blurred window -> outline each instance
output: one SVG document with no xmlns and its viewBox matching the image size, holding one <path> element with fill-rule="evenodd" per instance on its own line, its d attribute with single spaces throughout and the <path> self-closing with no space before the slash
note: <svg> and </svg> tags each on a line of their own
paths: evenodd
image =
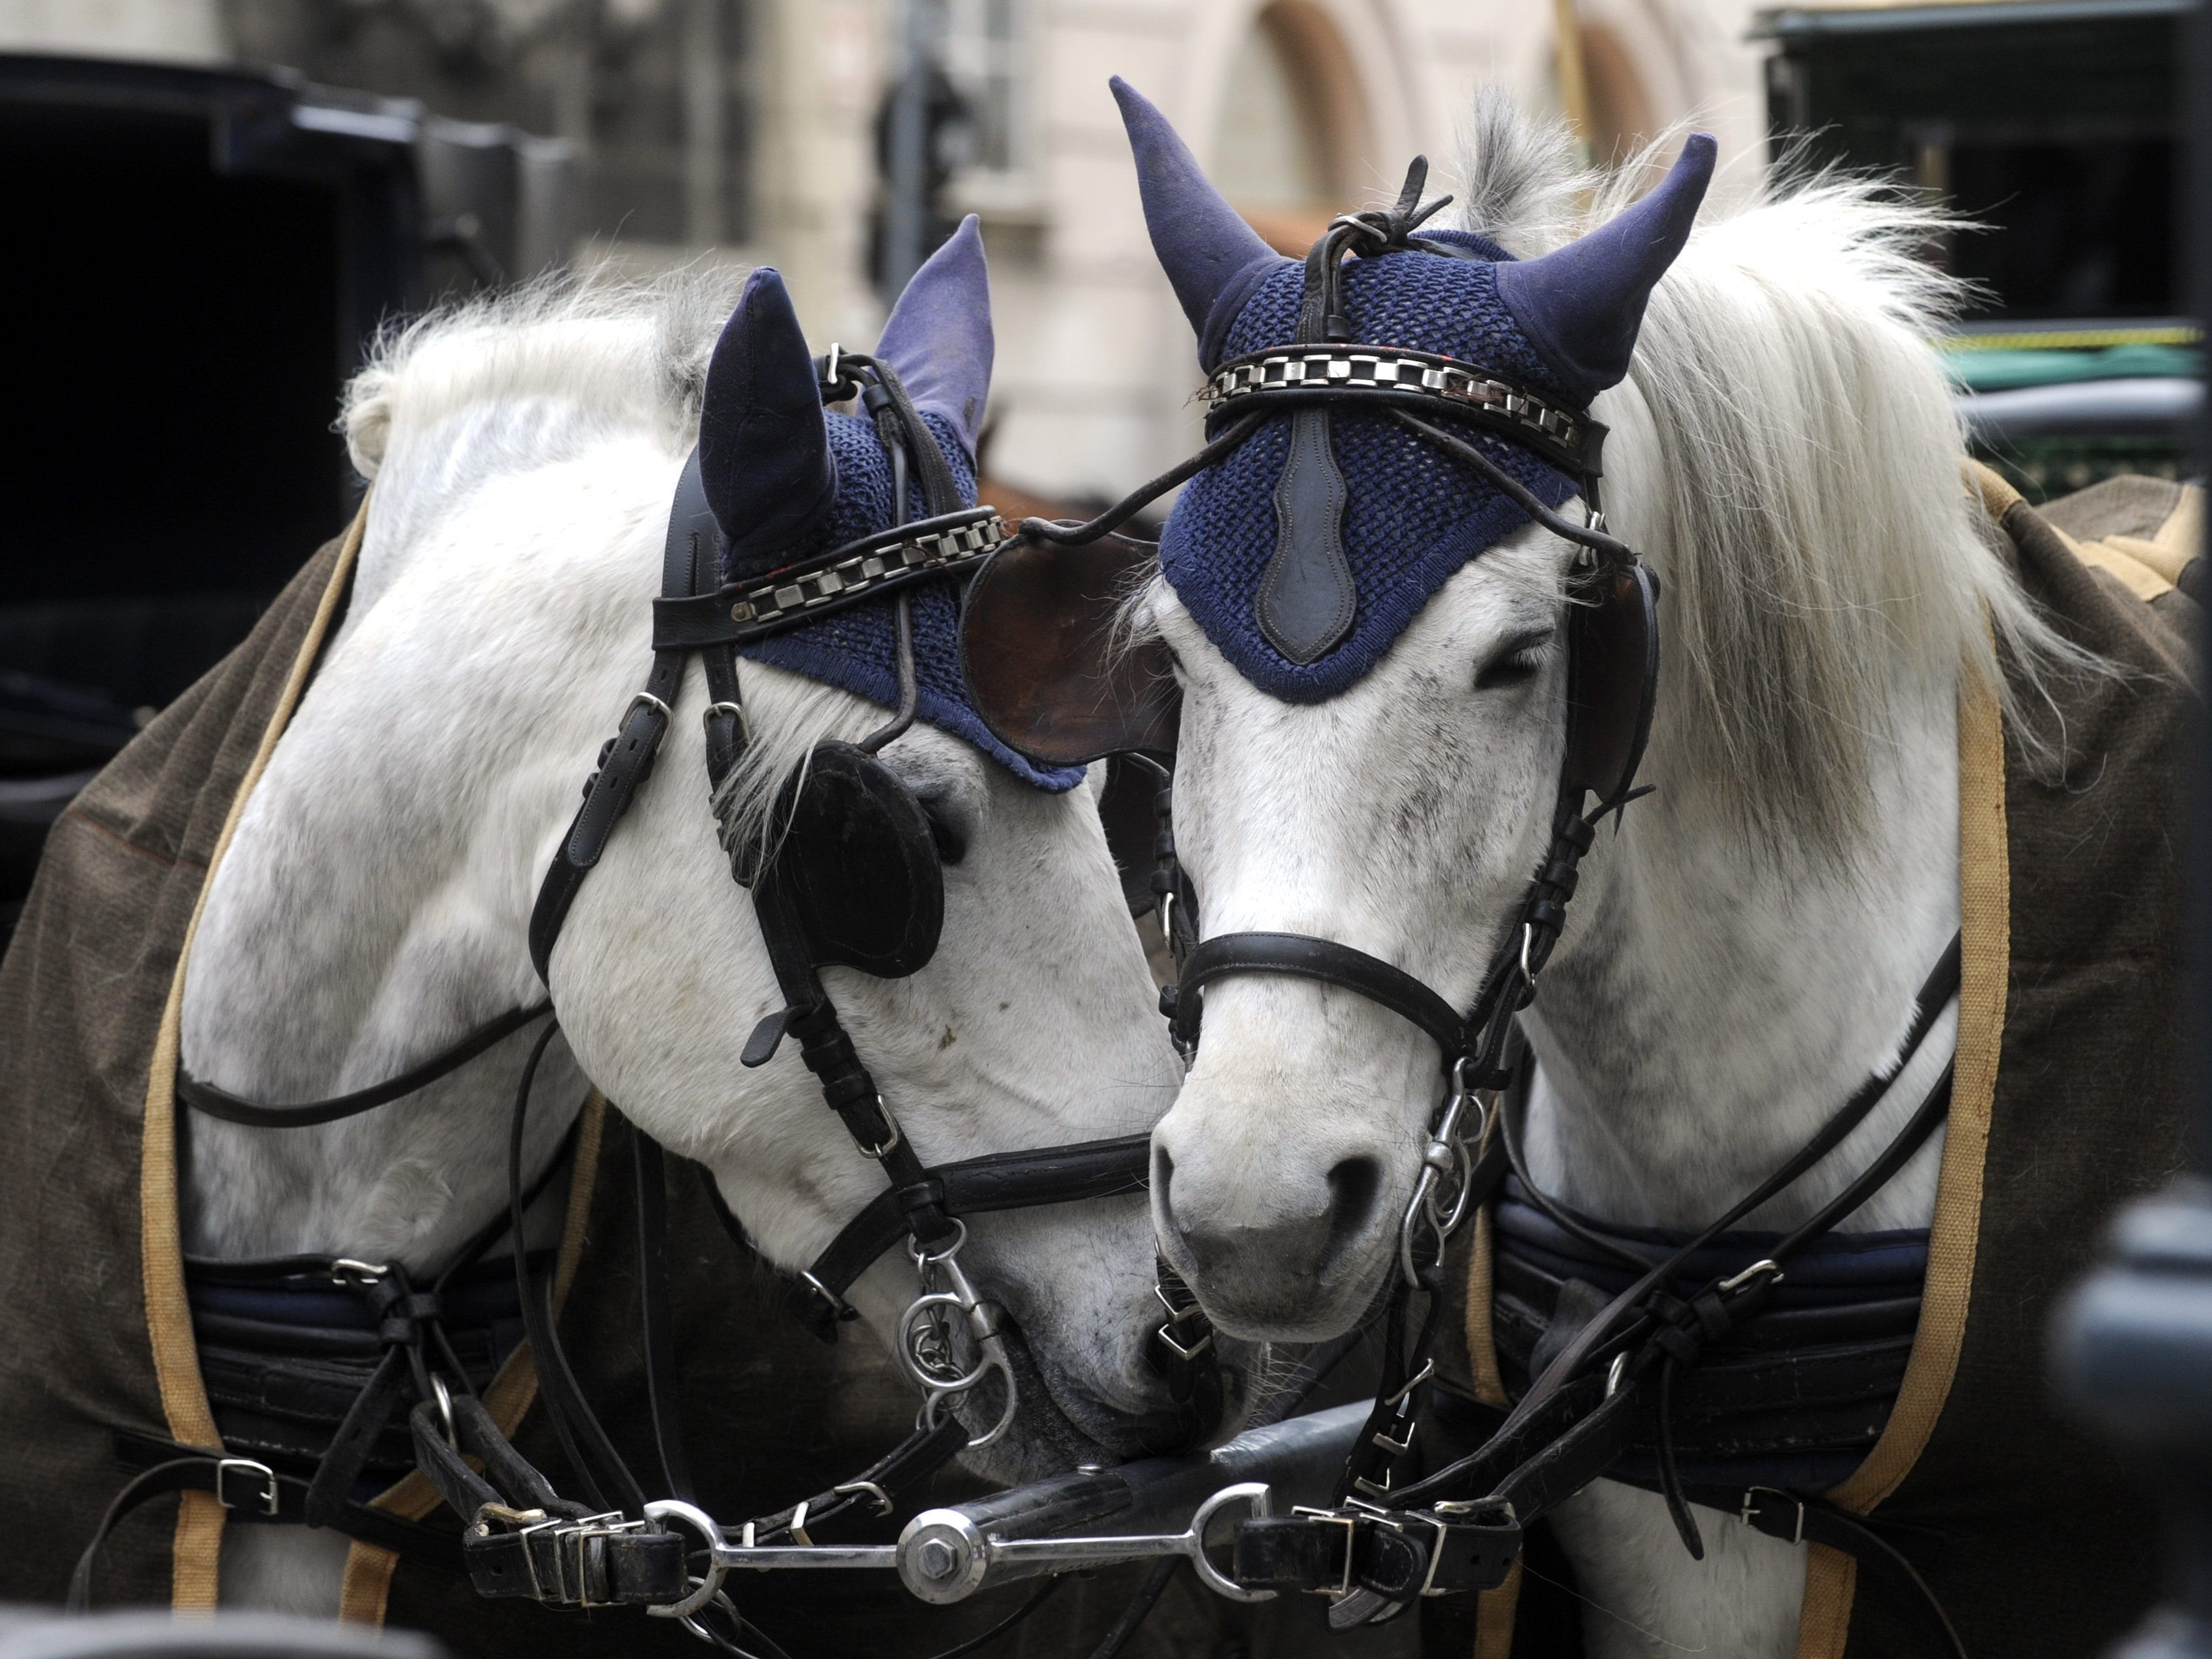
<svg viewBox="0 0 2212 1659">
<path fill-rule="evenodd" d="M 1617 30 L 1603 25 L 1585 25 L 1581 31 L 1583 57 L 1588 83 L 1589 107 L 1589 143 L 1593 159 L 1602 161 L 1624 160 L 1657 131 L 1650 99 L 1627 46 Z"/>
<path fill-rule="evenodd" d="M 1322 104 L 1312 84 L 1313 77 L 1279 12 L 1273 9 L 1260 15 L 1243 42 L 1226 82 L 1212 173 L 1225 196 L 1242 208 L 1279 210 L 1326 209 L 1334 194 L 1326 135 L 1316 116 Z"/>
<path fill-rule="evenodd" d="M 1305 0 L 1279 0 L 1257 15 L 1231 66 L 1215 131 L 1209 170 L 1226 196 L 1265 240 L 1282 252 L 1302 257 L 1335 214 L 1357 206 L 1354 160 L 1365 123 L 1355 73 L 1344 42 L 1325 14 Z"/>
<path fill-rule="evenodd" d="M 1024 6 L 1017 0 L 945 0 L 945 69 L 969 109 L 972 134 L 967 163 L 967 183 L 988 191 L 1026 188 L 1031 182 L 1034 153 L 1031 87 Z"/>
</svg>

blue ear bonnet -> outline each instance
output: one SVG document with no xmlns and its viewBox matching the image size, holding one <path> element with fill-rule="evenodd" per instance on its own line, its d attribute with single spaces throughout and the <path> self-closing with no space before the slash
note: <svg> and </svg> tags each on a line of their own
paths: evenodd
<svg viewBox="0 0 2212 1659">
<path fill-rule="evenodd" d="M 1056 793 L 1082 781 L 1085 769 L 1041 768 L 1017 754 L 990 733 L 969 702 L 958 662 L 959 587 L 954 578 L 924 581 L 905 590 L 910 602 L 920 719 L 969 743 L 1033 787 Z M 898 704 L 894 596 L 860 603 L 739 648 L 745 657 L 846 690 L 890 709 Z M 837 478 L 834 501 L 811 532 L 775 552 L 726 556 L 724 579 L 748 581 L 891 526 L 893 469 L 871 420 L 828 410 L 823 416 Z M 921 414 L 949 465 L 963 505 L 977 500 L 974 465 L 949 420 L 931 409 Z M 928 514 L 921 487 L 909 467 L 908 519 L 919 520 Z"/>
<path fill-rule="evenodd" d="M 1262 691 L 1290 702 L 1315 702 L 1339 695 L 1370 671 L 1435 592 L 1472 557 L 1529 520 L 1504 492 L 1379 413 L 1337 409 L 1329 422 L 1334 453 L 1347 490 L 1342 538 L 1358 599 L 1352 628 L 1335 647 L 1310 664 L 1293 663 L 1263 635 L 1258 622 L 1258 590 L 1278 541 L 1274 495 L 1289 450 L 1292 422 L 1287 412 L 1270 421 L 1225 459 L 1192 479 L 1170 513 L 1161 542 L 1162 570 L 1186 608 L 1237 670 Z M 1577 404 L 1516 325 L 1498 292 L 1498 264 L 1511 257 L 1485 239 L 1454 231 L 1424 231 L 1424 239 L 1465 251 L 1467 258 L 1413 250 L 1350 260 L 1341 284 L 1354 342 L 1425 351 L 1498 373 L 1570 405 Z M 1304 265 L 1287 259 L 1261 281 L 1224 333 L 1222 360 L 1291 343 L 1304 292 Z M 1577 492 L 1576 483 L 1525 448 L 1461 424 L 1461 434 L 1548 505 L 1556 507 Z"/>
</svg>

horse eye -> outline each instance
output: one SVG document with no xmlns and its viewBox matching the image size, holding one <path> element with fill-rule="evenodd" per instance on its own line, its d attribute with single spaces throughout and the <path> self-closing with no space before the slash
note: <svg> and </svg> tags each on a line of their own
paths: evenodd
<svg viewBox="0 0 2212 1659">
<path fill-rule="evenodd" d="M 1534 677 L 1543 667 L 1554 636 L 1553 630 L 1547 629 L 1517 635 L 1499 649 L 1477 672 L 1474 684 L 1477 691 L 1503 689 L 1524 683 Z"/>
</svg>

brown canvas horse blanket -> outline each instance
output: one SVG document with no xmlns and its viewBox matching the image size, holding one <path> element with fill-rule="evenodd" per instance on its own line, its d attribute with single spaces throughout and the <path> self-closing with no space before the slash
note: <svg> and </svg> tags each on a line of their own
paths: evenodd
<svg viewBox="0 0 2212 1659">
<path fill-rule="evenodd" d="M 117 1431 L 217 1448 L 184 1289 L 177 1203 L 181 1148 L 191 1126 L 173 1099 L 178 1002 L 194 915 L 233 819 L 309 680 L 319 648 L 342 613 L 358 528 L 312 557 L 237 650 L 161 713 L 58 821 L 0 973 L 0 1073 L 7 1079 L 0 1184 L 0 1602 L 59 1602 L 76 1559 L 127 1474 L 114 1457 Z M 869 1463 L 905 1436 L 916 1401 L 878 1345 L 863 1334 L 826 1346 L 782 1312 L 783 1283 L 721 1227 L 694 1169 L 676 1167 L 669 1192 L 679 1395 L 693 1473 L 708 1510 L 732 1521 L 777 1510 Z M 593 1100 L 579 1133 L 556 1281 L 564 1341 L 585 1391 L 635 1468 L 650 1466 L 635 1275 L 633 1138 L 620 1115 Z M 343 1616 L 433 1630 L 458 1654 L 696 1654 L 703 1650 L 677 1625 L 626 1609 L 586 1615 L 477 1597 L 466 1581 L 356 1543 L 345 1572 Z M 799 1654 L 927 1655 L 971 1638 L 1022 1605 L 1034 1587 L 1018 1584 L 947 1609 L 912 1601 L 889 1573 L 751 1576 L 732 1586 L 746 1615 Z M 233 1520 L 210 1496 L 150 1504 L 125 1522 L 103 1553 L 95 1601 L 215 1606 L 222 1539 Z M 1132 1654 L 1300 1650 L 1306 1629 L 1272 1641 L 1264 1632 L 1282 1610 L 1239 1608 L 1203 1592 L 1186 1573 L 1172 1586 Z M 1071 1581 L 993 1651 L 1032 1656 L 1091 1650 L 1147 1569 L 1140 1563 Z M 484 1397 L 527 1457 L 560 1480 L 566 1468 L 536 1395 L 527 1346 L 512 1356 Z M 457 1528 L 417 1476 L 378 1500 L 399 1515 Z M 925 1504 L 958 1502 L 981 1488 L 948 1470 L 922 1496 Z"/>
<path fill-rule="evenodd" d="M 2123 1203 L 2160 1185 L 2183 1161 L 2179 990 L 2185 909 L 2181 853 L 2195 685 L 2203 492 L 2148 478 L 2118 477 L 2038 510 L 1987 471 L 1974 475 L 1992 538 L 2049 618 L 2119 672 L 2060 683 L 2063 763 L 2028 756 L 1986 694 L 1964 697 L 1960 715 L 1963 963 L 1956 1072 L 1920 1319 L 1902 1386 L 1886 1426 L 1859 1468 L 1827 1496 L 1878 1526 L 1938 1595 L 1974 1659 L 2098 1655 L 2137 1620 L 2156 1594 L 2160 1553 L 2154 1516 L 2106 1450 L 2062 1417 L 2044 1383 L 2043 1348 L 2055 1298 L 2094 1263 L 2106 1225 Z M 1943 1635 L 1900 1577 L 1818 1545 L 1810 1548 L 1799 1659 L 1948 1659 Z M 1530 1568 L 1483 1599 L 1474 1645 L 1480 1659 L 1578 1654 L 1581 1611 L 1558 1583 L 1566 1563 L 1536 1543 Z M 1466 1276 L 1468 1348 L 1452 1386 L 1494 1405 L 1504 1401 L 1490 1331 L 1489 1230 L 1477 1225 Z"/>
</svg>

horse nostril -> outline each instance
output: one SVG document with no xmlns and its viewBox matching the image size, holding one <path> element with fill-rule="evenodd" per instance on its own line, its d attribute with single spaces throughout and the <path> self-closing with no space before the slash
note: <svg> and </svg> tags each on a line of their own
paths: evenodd
<svg viewBox="0 0 2212 1659">
<path fill-rule="evenodd" d="M 1341 1160 L 1328 1172 L 1328 1180 L 1333 1198 L 1328 1256 L 1333 1259 L 1366 1229 L 1375 1213 L 1382 1188 L 1382 1172 L 1380 1162 L 1372 1157 L 1357 1156 Z"/>
<path fill-rule="evenodd" d="M 1153 1164 L 1151 1179 L 1152 1189 L 1158 1196 L 1163 1214 L 1172 1219 L 1173 1211 L 1170 1189 L 1174 1170 L 1173 1160 L 1166 1150 L 1156 1141 L 1152 1150 Z"/>
</svg>

